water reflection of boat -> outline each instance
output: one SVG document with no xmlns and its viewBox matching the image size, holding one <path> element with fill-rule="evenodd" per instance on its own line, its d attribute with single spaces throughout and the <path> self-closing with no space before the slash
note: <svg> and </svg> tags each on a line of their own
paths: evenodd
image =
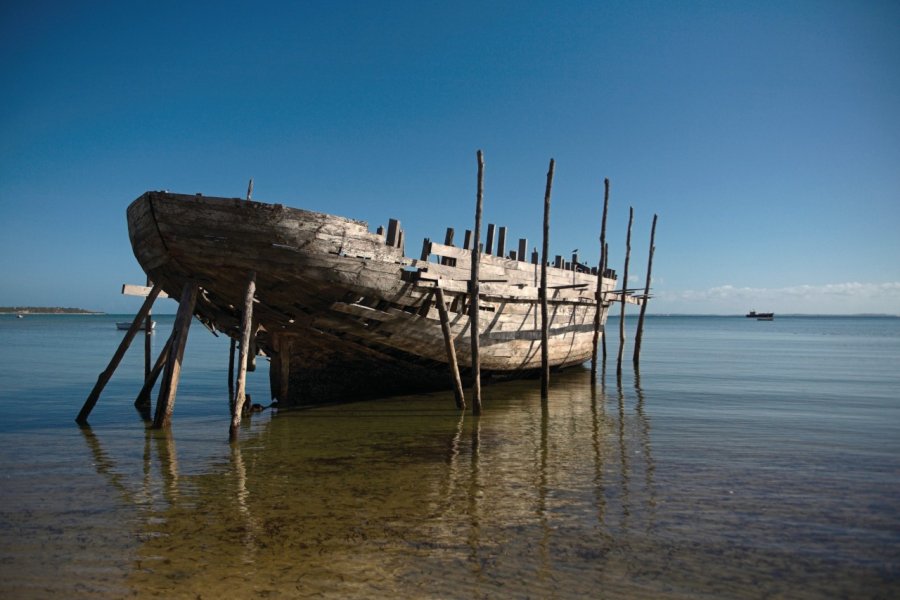
<svg viewBox="0 0 900 600">
<path fill-rule="evenodd" d="M 297 419 L 293 411 L 254 425 L 241 442 L 226 449 L 189 442 L 191 467 L 185 471 L 177 459 L 174 432 L 163 434 L 147 428 L 143 457 L 107 433 L 112 452 L 103 452 L 100 438 L 84 433 L 96 469 L 137 516 L 129 515 L 136 564 L 123 583 L 134 596 L 170 593 L 175 579 L 180 594 L 249 595 L 262 579 L 272 588 L 351 597 L 402 595 L 405 589 L 429 589 L 434 597 L 451 597 L 461 589 L 543 597 L 588 595 L 616 572 L 616 562 L 602 559 L 640 538 L 655 521 L 655 486 L 649 421 L 640 389 L 592 387 L 587 369 L 575 369 L 559 374 L 549 402 L 543 402 L 530 382 L 509 382 L 494 387 L 492 414 L 504 414 L 502 419 L 474 419 L 447 407 L 449 397 L 411 396 L 401 400 L 318 408 Z M 451 569 L 459 564 L 488 565 L 505 587 L 498 589 L 476 569 Z M 304 502 L 285 502 L 288 493 L 302 488 Z M 203 556 L 204 569 L 187 569 L 193 556 Z M 572 549 L 565 564 L 555 559 L 558 548 Z M 534 574 L 516 581 L 507 575 L 521 572 Z M 572 560 L 583 576 L 571 579 Z"/>
<path fill-rule="evenodd" d="M 759 312 L 759 313 L 752 309 L 746 316 L 748 318 L 754 318 L 761 321 L 770 321 L 774 319 L 774 313 L 772 312 L 765 313 Z"/>
</svg>

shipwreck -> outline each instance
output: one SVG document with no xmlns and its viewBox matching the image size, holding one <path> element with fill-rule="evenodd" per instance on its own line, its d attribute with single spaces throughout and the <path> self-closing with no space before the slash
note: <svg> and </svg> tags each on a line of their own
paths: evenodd
<svg viewBox="0 0 900 600">
<path fill-rule="evenodd" d="M 480 411 L 480 381 L 531 376 L 582 364 L 594 357 L 611 305 L 631 303 L 645 306 L 647 294 L 617 287 L 617 274 L 606 266 L 604 244 L 599 266 L 590 266 L 558 256 L 551 262 L 546 253 L 552 161 L 546 196 L 543 256 L 523 239 L 507 251 L 506 228 L 489 225 L 484 241 L 481 235 L 481 170 L 475 232 L 466 231 L 462 245 L 454 245 L 454 230 L 448 228 L 442 244 L 426 238 L 417 257 L 407 256 L 405 235 L 397 219 L 371 232 L 367 222 L 285 206 L 246 199 L 147 191 L 127 207 L 128 232 L 135 256 L 148 277 L 147 297 L 118 350 L 76 420 L 82 425 L 131 340 L 150 320 L 150 306 L 161 293 L 180 301 L 172 333 L 151 369 L 148 339 L 145 384 L 135 404 L 149 406 L 149 395 L 160 373 L 164 373 L 153 425 L 166 426 L 171 413 L 188 329 L 194 317 L 213 332 L 232 338 L 232 354 L 229 387 L 234 381 L 234 348 L 239 347 L 237 392 L 232 392 L 233 426 L 240 421 L 245 373 L 260 354 L 270 359 L 270 393 L 279 406 L 316 404 L 456 387 L 458 406 L 465 407 L 461 386 L 475 383 L 475 409 Z"/>
</svg>

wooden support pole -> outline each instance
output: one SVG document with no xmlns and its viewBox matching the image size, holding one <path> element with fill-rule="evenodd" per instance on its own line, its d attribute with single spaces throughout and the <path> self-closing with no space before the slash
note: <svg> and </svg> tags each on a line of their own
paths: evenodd
<svg viewBox="0 0 900 600">
<path fill-rule="evenodd" d="M 490 255 L 494 254 L 493 250 L 494 246 L 495 232 L 495 225 L 489 222 L 487 229 L 486 242 L 485 240 L 484 253 Z"/>
<path fill-rule="evenodd" d="M 153 429 L 169 428 L 174 407 L 184 353 L 198 293 L 198 286 L 196 282 L 188 280 L 184 285 L 175 319 L 172 334 L 173 340 L 165 366 L 154 418 Z"/>
<path fill-rule="evenodd" d="M 452 382 L 454 386 L 454 390 L 457 408 L 464 411 L 466 407 L 464 394 L 459 371 L 455 349 L 452 336 L 446 304 L 443 292 L 440 287 L 435 287 L 435 293 L 437 306 L 440 318 L 441 325 L 450 371 Z"/>
<path fill-rule="evenodd" d="M 230 338 L 229 358 L 228 379 L 228 387 L 229 407 L 233 406 L 234 400 L 234 382 L 235 384 L 234 374 L 236 341 L 234 338 Z"/>
<path fill-rule="evenodd" d="M 551 157 L 547 176 L 544 201 L 542 250 L 540 292 L 541 308 L 541 355 L 542 361 L 541 394 L 542 400 L 549 397 L 549 379 L 550 375 L 549 364 L 549 325 L 547 287 L 547 263 L 549 252 L 550 210 L 552 183 L 555 166 L 555 161 Z"/>
<path fill-rule="evenodd" d="M 601 333 L 602 357 L 603 364 L 605 369 L 607 358 L 607 337 L 605 328 L 605 324 L 603 324 Z M 609 254 L 608 251 L 608 244 L 604 243 L 603 250 L 603 262 L 601 271 L 605 274 L 607 271 L 607 263 Z"/>
<path fill-rule="evenodd" d="M 640 311 L 635 340 L 635 346 L 633 356 L 633 362 L 636 368 L 638 367 L 641 348 L 642 334 L 645 315 L 649 297 L 653 257 L 655 252 L 655 232 L 657 221 L 657 215 L 654 213 L 651 230 L 650 244 L 644 296 Z"/>
<path fill-rule="evenodd" d="M 386 245 L 394 247 L 400 247 L 400 223 L 398 219 L 389 218 L 386 241 Z"/>
<path fill-rule="evenodd" d="M 518 241 L 517 259 L 520 261 L 526 261 L 527 251 L 527 239 L 521 237 Z"/>
<path fill-rule="evenodd" d="M 283 337 L 279 341 L 279 351 L 278 356 L 279 366 L 278 370 L 279 374 L 279 394 L 278 399 L 279 405 L 283 406 L 287 404 L 290 386 L 291 352 L 292 350 L 292 339 Z"/>
<path fill-rule="evenodd" d="M 152 314 L 152 310 L 148 310 L 145 320 L 144 339 L 144 353 L 145 381 L 149 378 L 152 370 L 151 364 L 152 344 L 152 333 L 153 329 Z M 147 278 L 147 286 L 151 287 L 151 282 L 149 278 Z"/>
<path fill-rule="evenodd" d="M 240 349 L 238 364 L 238 373 L 235 400 L 232 406 L 232 416 L 229 437 L 232 442 L 237 439 L 245 398 L 247 364 L 251 341 L 253 318 L 253 302 L 256 286 L 256 271 L 250 271 L 247 287 L 245 293 L 242 315 Z"/>
<path fill-rule="evenodd" d="M 80 425 L 87 425 L 87 418 L 98 400 L 100 395 L 121 361 L 160 292 L 161 288 L 157 283 L 151 290 L 137 314 L 131 326 L 125 335 L 105 370 L 99 375 L 97 381 L 76 418 L 76 422 Z"/>
<path fill-rule="evenodd" d="M 606 227 L 608 210 L 610 183 L 608 178 L 604 178 L 604 201 L 602 214 L 600 238 L 600 257 L 598 271 L 596 297 L 597 306 L 593 322 L 594 328 L 593 337 L 591 367 L 592 381 L 595 381 L 597 372 L 598 347 L 598 341 L 601 330 L 601 319 L 604 301 L 603 285 L 606 255 L 605 251 L 606 247 Z M 605 358 L 605 338 L 604 340 L 604 360 Z"/>
<path fill-rule="evenodd" d="M 149 411 L 151 404 L 151 395 L 152 389 L 155 384 L 167 361 L 168 357 L 173 341 L 173 336 L 170 335 L 152 368 L 150 373 L 146 379 L 142 388 L 135 400 L 134 405 L 138 408 L 145 408 Z"/>
<path fill-rule="evenodd" d="M 454 236 L 455 232 L 453 227 L 448 227 L 446 230 L 444 245 L 453 246 Z M 442 257 L 441 262 L 442 265 L 456 266 L 456 258 Z"/>
<path fill-rule="evenodd" d="M 479 342 L 480 333 L 479 322 L 479 274 L 481 225 L 483 201 L 483 187 L 484 163 L 482 150 L 477 150 L 478 171 L 477 180 L 477 192 L 473 249 L 471 264 L 471 278 L 469 287 L 470 295 L 470 330 L 473 383 L 473 415 L 480 415 L 482 410 L 481 397 Z"/>
<path fill-rule="evenodd" d="M 507 227 L 503 226 L 498 228 L 498 234 L 497 245 L 495 255 L 502 258 L 506 252 L 506 245 Z"/>
<path fill-rule="evenodd" d="M 622 361 L 624 352 L 625 336 L 625 312 L 627 292 L 626 288 L 628 281 L 628 274 L 631 244 L 631 233 L 633 221 L 633 207 L 629 207 L 629 218 L 626 242 L 626 251 L 622 285 L 623 287 L 621 295 L 621 310 L 619 328 L 619 348 L 617 362 L 617 375 L 620 379 L 622 371 Z"/>
</svg>

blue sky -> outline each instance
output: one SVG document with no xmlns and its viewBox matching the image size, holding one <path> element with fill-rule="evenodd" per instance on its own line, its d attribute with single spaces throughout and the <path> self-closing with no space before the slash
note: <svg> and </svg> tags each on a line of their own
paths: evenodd
<svg viewBox="0 0 900 600">
<path fill-rule="evenodd" d="M 752 308 L 782 312 L 900 314 L 900 8 L 897 2 L 252 2 L 31 2 L 0 4 L 0 305 L 60 305 L 132 313 L 141 300 L 119 296 L 119 285 L 144 281 L 129 245 L 124 208 L 149 188 L 240 197 L 253 176 L 255 198 L 367 220 L 373 229 L 397 216 L 408 232 L 407 252 L 415 255 L 423 237 L 442 238 L 445 227 L 472 228 L 477 148 L 486 153 L 485 219 L 539 246 L 544 183 L 549 157 L 556 159 L 550 252 L 597 260 L 603 177 L 612 179 L 609 233 L 612 266 L 622 272 L 629 205 L 636 209 L 630 285 L 643 285 L 652 214 L 659 213 L 651 312 L 738 314 Z"/>
</svg>

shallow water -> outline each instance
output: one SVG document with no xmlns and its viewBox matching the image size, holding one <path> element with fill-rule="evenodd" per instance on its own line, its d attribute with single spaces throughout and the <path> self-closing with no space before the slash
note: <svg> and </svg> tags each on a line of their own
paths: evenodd
<svg viewBox="0 0 900 600">
<path fill-rule="evenodd" d="M 191 334 L 171 432 L 148 431 L 131 405 L 144 369 L 139 347 L 133 349 L 91 415 L 91 429 L 78 429 L 72 419 L 119 341 L 111 317 L 0 318 L 0 453 L 4 467 L 0 506 L 0 597 L 415 597 L 878 598 L 900 594 L 900 318 L 779 318 L 772 322 L 710 317 L 650 317 L 639 375 L 627 364 L 619 381 L 611 363 L 595 387 L 586 368 L 554 375 L 549 401 L 542 404 L 537 380 L 484 387 L 484 416 L 459 415 L 450 392 L 257 415 L 244 424 L 239 444 L 227 444 L 226 342 L 195 326 Z M 254 401 L 267 401 L 267 373 L 264 360 L 249 381 Z M 172 318 L 158 317 L 164 334 Z"/>
</svg>

